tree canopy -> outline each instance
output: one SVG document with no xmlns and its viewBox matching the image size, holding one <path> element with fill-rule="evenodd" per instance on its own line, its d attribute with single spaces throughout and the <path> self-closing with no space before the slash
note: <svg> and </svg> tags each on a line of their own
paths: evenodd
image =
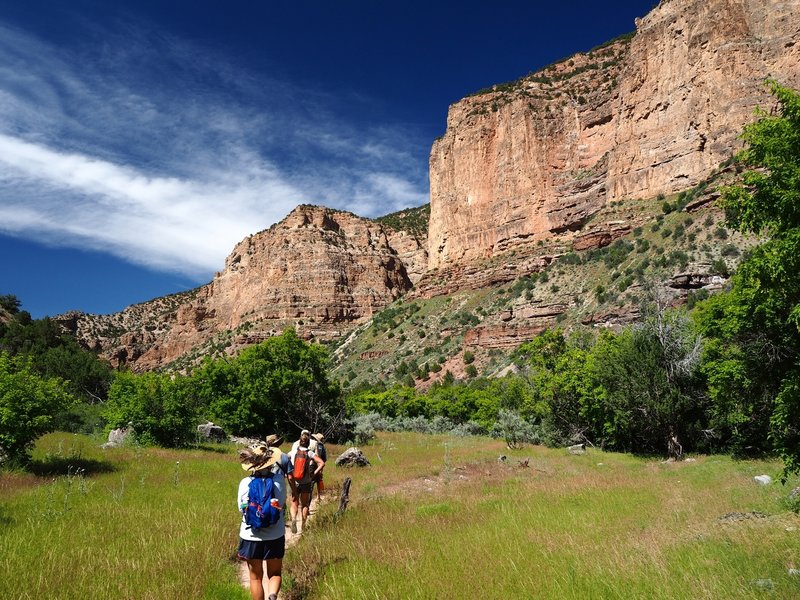
<svg viewBox="0 0 800 600">
<path fill-rule="evenodd" d="M 724 189 L 722 202 L 729 224 L 740 230 L 770 237 L 749 253 L 732 279 L 729 292 L 707 300 L 698 313 L 698 322 L 705 336 L 710 339 L 703 365 L 709 379 L 709 393 L 718 409 L 719 423 L 730 431 L 743 449 L 775 450 L 784 458 L 784 476 L 800 470 L 800 296 L 800 94 L 771 80 L 768 84 L 778 103 L 776 110 L 769 114 L 761 112 L 758 120 L 745 128 L 743 136 L 747 146 L 736 158 L 745 169 L 741 184 Z M 769 429 L 763 426 L 769 420 Z"/>
</svg>

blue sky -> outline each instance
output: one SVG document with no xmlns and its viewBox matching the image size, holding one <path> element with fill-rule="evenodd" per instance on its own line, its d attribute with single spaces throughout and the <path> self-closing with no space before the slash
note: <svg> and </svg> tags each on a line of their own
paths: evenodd
<svg viewBox="0 0 800 600">
<path fill-rule="evenodd" d="M 372 217 L 428 202 L 428 156 L 433 139 L 443 133 L 448 105 L 481 88 L 513 79 L 634 29 L 634 18 L 646 15 L 654 0 L 567 1 L 545 6 L 529 1 L 472 2 L 265 0 L 120 0 L 115 2 L 88 0 L 0 0 L 0 294 L 15 294 L 34 318 L 74 309 L 96 313 L 116 312 L 127 305 L 208 283 L 238 241 L 277 222 L 299 203 L 321 204 Z"/>
</svg>

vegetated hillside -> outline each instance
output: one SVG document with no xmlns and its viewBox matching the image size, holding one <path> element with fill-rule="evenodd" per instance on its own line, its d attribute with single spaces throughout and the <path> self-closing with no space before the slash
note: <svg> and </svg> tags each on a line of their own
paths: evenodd
<svg viewBox="0 0 800 600">
<path fill-rule="evenodd" d="M 374 220 L 399 232 L 405 231 L 421 239 L 427 239 L 428 223 L 430 216 L 430 202 L 421 206 L 400 210 L 375 219 Z"/>
<path fill-rule="evenodd" d="M 586 226 L 589 232 L 596 226 L 619 232 L 613 241 L 608 233 L 588 249 L 576 249 L 576 244 L 538 243 L 531 252 L 513 252 L 501 261 L 496 258 L 473 267 L 476 278 L 474 287 L 458 286 L 450 293 L 438 293 L 447 287 L 446 282 L 437 282 L 435 294 L 426 296 L 416 288 L 334 345 L 335 373 L 348 387 L 399 382 L 426 387 L 449 371 L 457 378 L 497 375 L 509 364 L 508 356 L 515 347 L 549 327 L 594 330 L 628 324 L 638 319 L 640 304 L 647 299 L 649 286 L 672 299 L 673 305 L 690 304 L 722 288 L 740 260 L 740 256 L 757 241 L 726 229 L 722 212 L 714 204 L 720 186 L 732 181 L 736 173 L 727 166 L 693 189 L 666 197 L 614 202 L 598 212 Z M 527 265 L 527 273 L 518 276 L 520 265 Z"/>
<path fill-rule="evenodd" d="M 92 351 L 101 352 L 107 349 L 114 349 L 105 354 L 105 358 L 117 365 L 126 363 L 128 359 L 133 359 L 131 348 L 137 345 L 145 345 L 154 341 L 174 325 L 180 307 L 194 300 L 200 288 L 156 298 L 152 300 L 132 305 L 119 312 L 106 315 L 90 315 L 77 311 L 71 311 L 53 318 L 77 337 L 78 341 Z"/>
</svg>

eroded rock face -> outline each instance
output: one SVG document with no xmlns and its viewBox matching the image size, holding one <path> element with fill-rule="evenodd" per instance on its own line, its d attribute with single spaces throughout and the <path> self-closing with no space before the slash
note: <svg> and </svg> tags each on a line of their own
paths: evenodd
<svg viewBox="0 0 800 600">
<path fill-rule="evenodd" d="M 407 291 L 412 285 L 404 265 L 390 244 L 381 225 L 348 213 L 304 204 L 298 207 L 279 223 L 240 242 L 226 260 L 225 267 L 209 284 L 200 288 L 158 316 L 139 314 L 140 322 L 126 326 L 117 318 L 117 334 L 89 340 L 91 318 L 85 315 L 77 320 L 71 314 L 69 322 L 88 346 L 100 346 L 104 355 L 115 364 L 127 364 L 136 371 L 159 368 L 190 352 L 220 333 L 232 331 L 230 347 L 255 343 L 280 332 L 287 327 L 294 327 L 305 338 L 331 338 L 381 309 Z"/>
<path fill-rule="evenodd" d="M 427 237 L 421 237 L 405 231 L 396 231 L 388 227 L 385 228 L 388 244 L 396 253 L 398 258 L 405 267 L 408 277 L 412 284 L 416 284 L 423 276 L 427 270 L 428 257 L 427 244 Z"/>
<path fill-rule="evenodd" d="M 530 243 L 577 231 L 607 202 L 625 198 L 653 197 L 689 188 L 703 179 L 738 146 L 742 125 L 753 119 L 754 107 L 774 104 L 762 83 L 768 75 L 794 88 L 800 84 L 800 2 L 796 0 L 665 0 L 636 24 L 637 33 L 632 40 L 616 42 L 589 54 L 578 55 L 524 79 L 462 100 L 450 107 L 445 135 L 434 143 L 430 157 L 431 213 L 429 228 L 429 269 L 475 263 Z"/>
</svg>

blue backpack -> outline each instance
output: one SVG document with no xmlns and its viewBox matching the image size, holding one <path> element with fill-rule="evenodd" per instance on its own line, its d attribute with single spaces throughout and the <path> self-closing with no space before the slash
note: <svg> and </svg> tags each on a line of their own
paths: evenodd
<svg viewBox="0 0 800 600">
<path fill-rule="evenodd" d="M 258 529 L 268 527 L 278 522 L 281 512 L 281 508 L 278 503 L 275 495 L 273 477 L 254 477 L 250 482 L 248 488 L 248 503 L 242 510 L 245 522 L 250 529 Z M 272 502 L 274 498 L 276 502 Z"/>
</svg>

